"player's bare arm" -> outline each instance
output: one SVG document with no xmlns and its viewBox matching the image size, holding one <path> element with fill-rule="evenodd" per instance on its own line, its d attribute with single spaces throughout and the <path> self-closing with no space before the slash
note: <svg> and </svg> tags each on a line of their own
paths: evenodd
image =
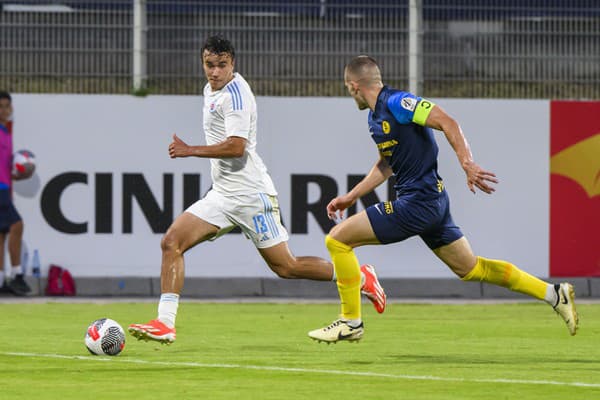
<svg viewBox="0 0 600 400">
<path fill-rule="evenodd" d="M 475 193 L 475 187 L 484 192 L 491 195 L 496 189 L 487 183 L 498 183 L 495 174 L 489 171 L 483 169 L 473 161 L 473 157 L 468 143 L 458 122 L 451 117 L 440 107 L 436 105 L 431 111 L 426 121 L 426 125 L 432 128 L 443 131 L 448 141 L 456 153 L 460 163 L 466 174 L 468 187 L 471 192 Z"/>
<path fill-rule="evenodd" d="M 205 145 L 191 146 L 187 144 L 175 134 L 173 136 L 173 141 L 169 146 L 169 154 L 170 158 L 187 157 L 216 158 L 237 158 L 243 156 L 246 144 L 246 139 L 241 137 L 231 136 L 219 143 L 212 145 Z"/>
<path fill-rule="evenodd" d="M 358 184 L 353 187 L 351 191 L 330 201 L 327 207 L 327 214 L 331 220 L 341 218 L 344 211 L 355 203 L 359 198 L 372 191 L 388 179 L 393 174 L 392 170 L 386 160 L 381 156 L 367 175 Z"/>
</svg>

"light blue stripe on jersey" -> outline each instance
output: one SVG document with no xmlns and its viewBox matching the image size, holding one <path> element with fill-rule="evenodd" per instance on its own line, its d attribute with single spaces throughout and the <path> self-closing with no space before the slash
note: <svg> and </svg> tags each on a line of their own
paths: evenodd
<svg viewBox="0 0 600 400">
<path fill-rule="evenodd" d="M 235 94 L 231 86 L 227 86 L 227 90 L 228 90 L 231 96 L 232 100 L 232 108 L 233 110 L 237 110 L 237 103 Z"/>
<path fill-rule="evenodd" d="M 237 93 L 238 97 L 239 108 L 240 110 L 244 108 L 243 107 L 242 96 L 237 82 L 234 81 L 232 86 L 234 87 L 234 91 Z"/>
<path fill-rule="evenodd" d="M 232 82 L 231 84 L 227 86 L 227 88 L 230 93 L 232 97 L 232 104 L 233 110 L 242 110 L 242 100 L 240 92 L 236 82 Z"/>
</svg>

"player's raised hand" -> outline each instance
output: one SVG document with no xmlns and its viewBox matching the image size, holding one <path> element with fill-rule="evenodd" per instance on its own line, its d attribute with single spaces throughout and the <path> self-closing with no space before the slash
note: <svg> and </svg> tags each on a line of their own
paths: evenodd
<svg viewBox="0 0 600 400">
<path fill-rule="evenodd" d="M 183 141 L 175 134 L 173 134 L 173 140 L 168 149 L 170 158 L 187 157 L 189 154 L 189 146 Z"/>
<path fill-rule="evenodd" d="M 344 194 L 346 195 L 339 196 L 330 201 L 327 206 L 327 214 L 329 219 L 334 220 L 338 220 L 342 219 L 345 210 L 356 202 L 356 199 L 352 198 L 349 194 Z"/>
<path fill-rule="evenodd" d="M 483 170 L 479 165 L 472 161 L 463 164 L 463 168 L 467 176 L 467 183 L 470 191 L 475 193 L 475 187 L 484 192 L 490 194 L 494 192 L 495 188 L 489 185 L 488 182 L 496 184 L 498 183 L 498 179 L 496 179 L 496 175 L 491 172 Z"/>
</svg>

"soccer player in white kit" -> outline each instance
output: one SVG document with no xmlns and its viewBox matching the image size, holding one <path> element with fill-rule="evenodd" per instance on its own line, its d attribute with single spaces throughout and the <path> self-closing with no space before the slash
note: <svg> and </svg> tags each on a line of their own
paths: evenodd
<svg viewBox="0 0 600 400">
<path fill-rule="evenodd" d="M 190 146 L 173 134 L 173 141 L 169 146 L 170 158 L 187 157 L 210 158 L 213 188 L 201 199 L 192 205 L 173 222 L 162 239 L 161 296 L 158 308 L 158 317 L 144 324 L 131 324 L 128 330 L 136 338 L 170 344 L 176 339 L 175 320 L 184 279 L 184 263 L 183 254 L 192 247 L 207 240 L 213 240 L 239 226 L 246 236 L 250 238 L 267 264 L 279 277 L 318 280 L 335 280 L 332 263 L 319 257 L 295 257 L 287 247 L 288 233 L 281 223 L 276 190 L 264 164 L 256 151 L 257 115 L 255 98 L 249 85 L 241 75 L 234 72 L 234 48 L 228 40 L 217 35 L 207 39 L 202 49 L 203 68 L 208 82 L 204 89 L 203 126 L 206 138 L 206 145 Z M 362 291 L 380 313 L 385 309 L 386 297 L 372 266 L 364 264 L 361 268 Z"/>
</svg>

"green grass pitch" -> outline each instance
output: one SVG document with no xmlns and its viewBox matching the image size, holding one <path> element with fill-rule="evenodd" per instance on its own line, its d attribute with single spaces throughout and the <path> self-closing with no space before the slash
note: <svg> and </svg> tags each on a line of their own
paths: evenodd
<svg viewBox="0 0 600 400">
<path fill-rule="evenodd" d="M 91 356 L 84 347 L 83 338 L 87 325 L 96 318 L 107 317 L 117 320 L 125 329 L 129 323 L 146 321 L 156 315 L 156 303 L 76 303 L 18 304 L 0 303 L 0 365 L 2 369 L 0 399 L 136 399 L 286 399 L 427 399 L 542 399 L 600 399 L 600 304 L 579 304 L 581 324 L 578 336 L 570 337 L 562 320 L 543 303 L 477 304 L 389 304 L 385 314 L 377 315 L 368 304 L 364 304 L 365 335 L 360 343 L 338 343 L 334 345 L 313 342 L 306 335 L 307 331 L 332 322 L 339 310 L 337 304 L 199 303 L 184 301 L 179 308 L 177 342 L 170 346 L 138 341 L 128 335 L 124 352 L 116 357 Z"/>
</svg>

